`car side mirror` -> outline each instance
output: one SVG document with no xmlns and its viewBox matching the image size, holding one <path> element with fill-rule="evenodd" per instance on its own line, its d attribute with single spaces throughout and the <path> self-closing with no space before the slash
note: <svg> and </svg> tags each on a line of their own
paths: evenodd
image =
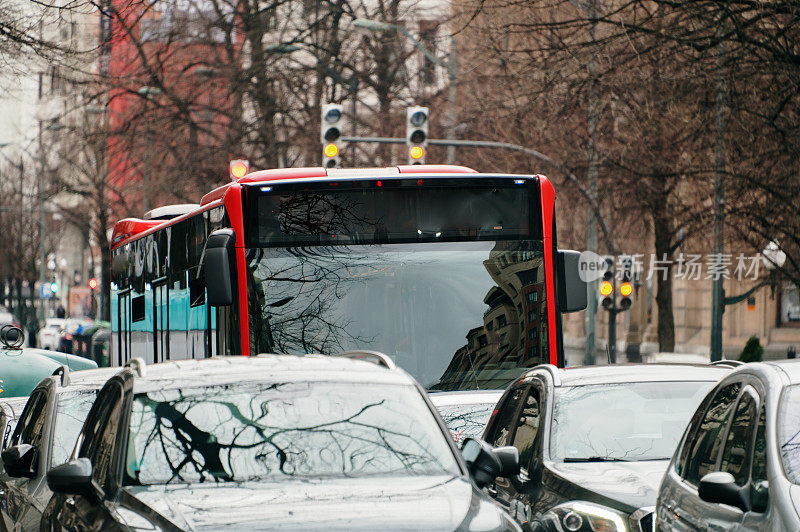
<svg viewBox="0 0 800 532">
<path fill-rule="evenodd" d="M 518 449 L 512 446 L 506 446 L 493 448 L 494 453 L 500 461 L 501 465 L 500 477 L 513 477 L 520 474 L 520 462 Z"/>
<path fill-rule="evenodd" d="M 36 453 L 34 447 L 28 444 L 19 444 L 3 451 L 1 455 L 4 467 L 9 476 L 16 477 L 34 478 L 36 475 L 34 460 Z"/>
<path fill-rule="evenodd" d="M 93 468 L 90 460 L 84 457 L 73 460 L 53 468 L 47 474 L 47 484 L 51 491 L 55 493 L 68 494 L 89 494 L 92 490 L 92 478 Z"/>
<path fill-rule="evenodd" d="M 233 264 L 235 257 L 235 232 L 231 229 L 219 229 L 212 232 L 209 236 L 205 248 L 203 264 L 205 275 L 208 300 L 208 304 L 212 306 L 227 306 L 233 304 L 233 289 L 234 277 L 232 273 L 234 271 Z"/>
<path fill-rule="evenodd" d="M 559 272 L 558 279 L 559 303 L 560 311 L 566 313 L 585 310 L 587 306 L 588 296 L 588 290 L 587 283 L 582 280 L 580 273 L 581 254 L 577 251 L 565 250 L 559 250 L 557 254 L 557 265 Z"/>
<path fill-rule="evenodd" d="M 698 490 L 698 494 L 701 499 L 706 502 L 724 504 L 738 508 L 744 512 L 750 511 L 749 499 L 745 494 L 747 488 L 742 488 L 736 485 L 733 475 L 727 472 L 712 472 L 705 475 L 701 478 Z"/>
<path fill-rule="evenodd" d="M 503 464 L 500 459 L 489 444 L 481 440 L 473 438 L 466 438 L 462 444 L 461 451 L 468 468 L 469 473 L 479 488 L 485 487 L 492 483 L 503 471 Z"/>
</svg>

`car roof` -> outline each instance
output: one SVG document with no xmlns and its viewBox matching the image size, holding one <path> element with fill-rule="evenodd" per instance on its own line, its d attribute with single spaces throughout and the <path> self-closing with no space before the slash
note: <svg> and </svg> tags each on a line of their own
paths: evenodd
<svg viewBox="0 0 800 532">
<path fill-rule="evenodd" d="M 214 357 L 207 359 L 173 361 L 144 366 L 142 375 L 135 375 L 134 393 L 148 392 L 161 389 L 176 389 L 239 382 L 285 382 L 330 381 L 346 383 L 369 383 L 393 385 L 413 385 L 414 380 L 402 369 L 388 369 L 372 362 L 322 355 L 259 355 L 254 357 L 234 356 Z"/>
<path fill-rule="evenodd" d="M 763 363 L 753 363 L 744 365 L 740 369 L 743 371 L 762 371 L 768 367 L 773 370 L 779 370 L 787 377 L 791 384 L 795 384 L 800 383 L 800 360 L 794 359 L 796 360 L 777 360 L 767 361 Z"/>
<path fill-rule="evenodd" d="M 648 364 L 619 364 L 592 366 L 582 366 L 559 369 L 557 371 L 562 386 L 570 386 L 611 383 L 644 382 L 689 381 L 701 381 L 716 382 L 725 376 L 731 371 L 732 367 L 723 365 L 650 363 Z"/>
</svg>

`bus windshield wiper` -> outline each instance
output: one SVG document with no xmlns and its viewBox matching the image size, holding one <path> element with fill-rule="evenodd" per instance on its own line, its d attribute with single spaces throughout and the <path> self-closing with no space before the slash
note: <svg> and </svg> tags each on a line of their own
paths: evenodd
<svg viewBox="0 0 800 532">
<path fill-rule="evenodd" d="M 621 458 L 607 457 L 597 456 L 593 456 L 589 457 L 565 457 L 563 461 L 566 463 L 574 463 L 597 462 L 628 462 L 632 461 L 627 459 Z"/>
</svg>

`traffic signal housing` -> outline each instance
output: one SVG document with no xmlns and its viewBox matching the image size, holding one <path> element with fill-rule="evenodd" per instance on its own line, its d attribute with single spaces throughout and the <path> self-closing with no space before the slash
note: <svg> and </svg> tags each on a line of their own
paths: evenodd
<svg viewBox="0 0 800 532">
<path fill-rule="evenodd" d="M 614 263 L 612 259 L 606 257 L 605 264 L 605 269 L 602 280 L 600 283 L 599 288 L 600 294 L 603 298 L 601 303 L 604 309 L 609 310 L 614 307 L 615 290 L 614 281 Z"/>
<path fill-rule="evenodd" d="M 343 105 L 329 103 L 323 105 L 321 109 L 321 117 L 320 140 L 322 147 L 322 165 L 326 168 L 335 168 L 340 167 L 341 138 L 342 136 L 344 116 L 343 111 Z"/>
<path fill-rule="evenodd" d="M 428 139 L 429 108 L 416 106 L 407 108 L 406 117 L 406 142 L 408 150 L 408 163 L 412 165 L 420 164 L 424 164 Z"/>
</svg>

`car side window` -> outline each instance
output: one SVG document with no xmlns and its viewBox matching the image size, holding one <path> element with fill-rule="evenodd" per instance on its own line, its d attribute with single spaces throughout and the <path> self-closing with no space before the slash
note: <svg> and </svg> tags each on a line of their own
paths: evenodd
<svg viewBox="0 0 800 532">
<path fill-rule="evenodd" d="M 44 420 L 46 412 L 46 394 L 42 392 L 35 392 L 29 399 L 21 415 L 14 432 L 10 445 L 14 446 L 22 444 L 27 444 L 37 447 L 41 439 L 44 427 Z"/>
<path fill-rule="evenodd" d="M 122 407 L 122 390 L 118 383 L 114 383 L 103 391 L 96 401 L 95 406 L 90 413 L 86 427 L 88 431 L 84 434 L 79 456 L 90 458 L 93 468 L 92 476 L 97 485 L 107 491 L 108 485 L 109 466 L 113 458 Z"/>
<path fill-rule="evenodd" d="M 727 435 L 725 446 L 720 463 L 720 471 L 730 472 L 738 486 L 744 486 L 749 479 L 750 469 L 751 437 L 756 419 L 756 398 L 751 387 L 746 387 L 740 398 Z"/>
<path fill-rule="evenodd" d="M 767 473 L 767 458 L 766 427 L 766 409 L 763 404 L 760 410 L 753 449 L 752 482 L 755 483 L 768 480 Z"/>
<path fill-rule="evenodd" d="M 493 424 L 492 433 L 489 438 L 489 443 L 496 447 L 510 445 L 510 440 L 516 419 L 516 413 L 525 394 L 527 386 L 520 386 L 513 389 L 499 409 L 496 420 Z"/>
<path fill-rule="evenodd" d="M 758 418 L 753 448 L 753 453 L 751 475 L 751 493 L 752 507 L 753 511 L 760 513 L 766 511 L 768 504 L 769 491 L 767 471 L 767 453 L 766 430 L 766 406 L 762 404 Z"/>
<path fill-rule="evenodd" d="M 732 383 L 720 389 L 712 400 L 690 445 L 689 455 L 684 473 L 684 480 L 698 487 L 701 478 L 706 474 L 715 470 L 717 461 L 722 445 L 721 437 L 731 416 L 740 387 L 740 383 Z"/>
<path fill-rule="evenodd" d="M 523 468 L 527 469 L 535 450 L 536 438 L 539 430 L 540 422 L 540 394 L 537 387 L 531 386 L 528 392 L 517 420 L 516 429 L 514 433 L 513 445 L 519 451 L 520 459 L 520 463 Z"/>
</svg>

